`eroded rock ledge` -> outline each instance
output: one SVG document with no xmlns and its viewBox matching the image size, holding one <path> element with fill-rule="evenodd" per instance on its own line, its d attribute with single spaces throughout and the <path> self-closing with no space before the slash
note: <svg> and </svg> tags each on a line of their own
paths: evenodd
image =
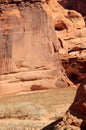
<svg viewBox="0 0 86 130">
<path fill-rule="evenodd" d="M 86 59 L 86 28 L 84 19 L 82 15 L 74 10 L 67 10 L 59 6 L 57 7 L 59 8 L 57 12 L 59 12 L 57 16 L 55 14 L 56 12 L 53 13 L 55 17 L 54 24 L 55 22 L 55 29 L 58 39 L 60 43 L 59 50 L 60 58 L 66 71 L 66 73 L 71 81 L 75 84 L 80 83 L 82 79 L 86 78 L 86 74 L 85 70 L 86 66 L 85 67 Z M 69 1 L 67 0 L 62 0 L 63 4 L 68 4 Z M 80 6 L 82 6 L 81 3 Z M 84 10 L 85 6 L 83 9 Z M 73 0 L 72 2 L 74 2 Z M 60 18 L 59 16 L 60 14 Z M 78 7 L 78 4 L 77 5 Z"/>
</svg>

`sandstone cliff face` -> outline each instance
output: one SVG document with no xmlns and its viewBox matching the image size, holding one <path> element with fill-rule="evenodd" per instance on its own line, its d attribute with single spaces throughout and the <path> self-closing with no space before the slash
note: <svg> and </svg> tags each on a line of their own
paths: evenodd
<svg viewBox="0 0 86 130">
<path fill-rule="evenodd" d="M 86 77 L 85 71 L 85 62 L 86 64 L 85 57 L 85 36 L 86 32 L 84 19 L 82 17 L 78 12 L 71 10 L 66 10 L 58 4 L 56 0 L 52 1 L 53 0 L 45 1 L 32 1 L 28 2 L 18 1 L 19 0 L 11 2 L 5 1 L 9 3 L 7 4 L 2 4 L 0 5 L 1 13 L 0 17 L 1 27 L 0 33 L 1 35 L 1 40 L 0 49 L 1 47 L 0 56 L 0 75 L 1 73 L 0 80 L 0 84 L 1 88 L 5 88 L 5 86 L 8 86 L 7 91 L 8 89 L 13 92 L 14 87 L 18 89 L 18 91 L 23 91 L 40 89 L 55 88 L 57 87 L 55 86 L 68 86 L 67 82 L 69 82 L 66 77 L 63 69 L 60 64 L 58 52 L 59 52 L 63 65 L 70 80 L 76 83 Z M 80 42 L 81 38 L 83 40 Z M 56 36 L 55 34 L 55 30 L 56 32 Z M 54 29 L 53 27 L 54 24 Z"/>
<path fill-rule="evenodd" d="M 72 31 L 73 30 L 83 28 L 85 27 L 85 23 L 80 13 L 77 12 L 73 10 L 67 10 L 65 9 L 61 6 L 60 5 L 56 0 L 52 1 L 53 0 L 49 0 L 48 4 L 46 4 L 46 7 L 49 13 L 51 13 L 51 14 L 53 18 L 54 25 L 56 30 L 59 31 L 59 35 L 60 33 L 63 38 L 61 31 L 67 30 L 66 31 L 68 30 L 69 32 L 68 33 Z M 57 37 L 59 37 L 58 34 Z"/>
<path fill-rule="evenodd" d="M 45 8 L 45 3 L 38 2 L 34 2 L 30 3 L 31 2 L 21 2 L 17 3 L 16 2 L 9 4 L 5 5 L 5 4 L 0 5 L 0 7 L 2 11 L 0 15 L 0 29 L 1 27 L 0 33 L 1 37 L 0 48 L 0 87 L 1 89 L 0 94 L 4 94 L 16 92 L 21 91 L 25 91 L 41 89 L 50 89 L 52 88 L 68 86 L 67 82 L 66 81 L 66 77 L 63 69 L 60 62 L 58 52 L 59 42 L 56 37 L 52 22 L 52 18 L 48 14 L 48 13 Z"/>
<path fill-rule="evenodd" d="M 86 30 L 85 23 L 84 19 L 81 14 L 73 10 L 67 10 L 59 6 L 61 5 L 57 4 L 58 10 L 56 13 L 56 9 L 53 14 L 54 14 L 54 24 L 57 36 L 60 42 L 59 52 L 60 56 L 60 58 L 62 61 L 63 65 L 70 80 L 74 82 L 75 84 L 79 83 L 82 79 L 86 78 L 86 74 L 85 70 L 86 66 L 85 67 L 86 61 L 86 43 L 85 45 L 86 39 Z M 63 2 L 63 4 L 70 4 L 66 3 L 69 1 L 60 1 L 60 3 Z M 55 8 L 57 6 L 54 6 L 54 10 Z M 58 12 L 60 13 L 57 13 Z"/>
</svg>

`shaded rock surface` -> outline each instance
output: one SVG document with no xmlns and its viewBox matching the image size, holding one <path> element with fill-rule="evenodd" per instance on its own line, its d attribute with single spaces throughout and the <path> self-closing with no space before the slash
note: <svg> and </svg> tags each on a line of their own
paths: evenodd
<svg viewBox="0 0 86 130">
<path fill-rule="evenodd" d="M 62 60 L 64 68 L 65 68 L 67 74 L 71 81 L 73 81 L 75 83 L 79 83 L 82 79 L 86 78 L 86 70 L 85 72 L 86 64 L 86 43 L 85 45 L 86 39 L 86 28 L 82 28 L 82 29 L 72 31 L 74 32 L 66 33 L 64 35 L 63 31 L 61 34 L 58 32 L 56 32 L 60 39 L 62 47 L 61 48 L 59 51 L 61 60 Z M 63 37 L 61 36 L 62 34 L 63 36 Z"/>
<path fill-rule="evenodd" d="M 84 0 L 57 0 L 62 6 L 69 9 L 73 9 L 79 12 L 83 15 L 86 15 L 86 1 Z"/>
</svg>

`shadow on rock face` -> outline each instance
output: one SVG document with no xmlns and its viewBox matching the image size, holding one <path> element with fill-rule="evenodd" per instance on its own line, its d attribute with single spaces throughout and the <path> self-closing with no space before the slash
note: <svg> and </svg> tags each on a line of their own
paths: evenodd
<svg viewBox="0 0 86 130">
<path fill-rule="evenodd" d="M 80 127 L 81 130 L 86 130 L 86 127 L 83 127 L 84 121 L 83 121 Z"/>
<path fill-rule="evenodd" d="M 62 121 L 63 118 L 60 118 L 58 119 L 47 126 L 42 129 L 43 130 L 54 130 L 55 125 L 59 123 L 61 121 Z"/>
<path fill-rule="evenodd" d="M 31 91 L 42 90 L 47 90 L 49 88 L 44 87 L 41 85 L 32 85 L 31 87 Z"/>
</svg>

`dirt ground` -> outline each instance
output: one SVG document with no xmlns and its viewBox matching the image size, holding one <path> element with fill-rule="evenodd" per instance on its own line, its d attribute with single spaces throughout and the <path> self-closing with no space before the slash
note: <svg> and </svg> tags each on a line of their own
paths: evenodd
<svg viewBox="0 0 86 130">
<path fill-rule="evenodd" d="M 70 105 L 73 101 L 76 92 L 76 88 L 59 88 L 61 89 L 51 90 L 34 91 L 27 93 L 19 93 L 11 95 L 7 95 L 3 97 L 0 97 L 0 130 L 40 130 L 46 126 L 47 125 L 54 121 L 60 117 L 64 115 L 64 114 L 67 110 Z"/>
</svg>

